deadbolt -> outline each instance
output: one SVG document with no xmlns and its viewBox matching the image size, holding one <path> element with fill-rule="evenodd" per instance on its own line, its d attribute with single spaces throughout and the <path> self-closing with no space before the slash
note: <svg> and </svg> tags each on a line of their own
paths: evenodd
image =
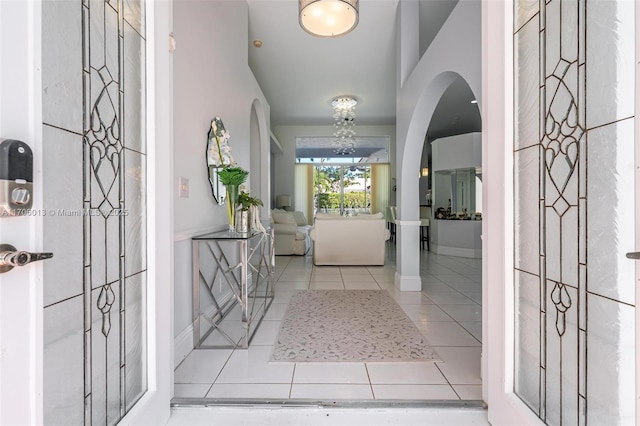
<svg viewBox="0 0 640 426">
<path fill-rule="evenodd" d="M 23 206 L 29 203 L 30 199 L 30 191 L 25 188 L 18 187 L 13 189 L 11 197 L 11 201 L 16 205 Z"/>
</svg>

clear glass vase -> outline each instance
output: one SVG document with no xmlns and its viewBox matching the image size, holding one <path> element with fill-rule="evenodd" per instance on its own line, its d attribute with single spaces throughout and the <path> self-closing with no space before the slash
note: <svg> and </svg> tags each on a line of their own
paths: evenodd
<svg viewBox="0 0 640 426">
<path fill-rule="evenodd" d="M 226 202 L 228 217 L 229 232 L 236 232 L 235 221 L 235 215 L 238 201 L 239 191 L 239 185 L 226 185 Z"/>
</svg>

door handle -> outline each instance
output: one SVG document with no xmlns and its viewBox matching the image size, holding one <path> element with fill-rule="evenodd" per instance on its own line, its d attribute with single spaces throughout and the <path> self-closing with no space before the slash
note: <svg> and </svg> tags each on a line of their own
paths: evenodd
<svg viewBox="0 0 640 426">
<path fill-rule="evenodd" d="M 640 259 L 640 252 L 628 252 L 630 253 L 626 253 L 626 257 L 630 259 L 634 259 L 636 260 Z"/>
<path fill-rule="evenodd" d="M 25 251 L 19 251 L 13 246 L 9 244 L 0 244 L 0 273 L 5 273 L 18 266 L 23 266 L 33 262 L 51 258 L 53 257 L 53 253 L 33 253 Z"/>
</svg>

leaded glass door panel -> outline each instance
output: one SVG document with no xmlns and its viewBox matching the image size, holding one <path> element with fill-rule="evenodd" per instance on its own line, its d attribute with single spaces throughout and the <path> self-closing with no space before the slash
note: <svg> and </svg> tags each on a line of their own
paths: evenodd
<svg viewBox="0 0 640 426">
<path fill-rule="evenodd" d="M 146 42 L 145 3 L 137 0 L 50 0 L 42 2 L 42 100 L 43 166 L 43 242 L 56 255 L 44 268 L 44 375 L 44 424 L 77 424 L 92 425 L 117 424 L 147 391 L 147 342 L 146 167 Z"/>
<path fill-rule="evenodd" d="M 636 373 L 635 330 L 635 263 L 625 258 L 625 252 L 634 251 L 636 233 L 634 163 L 636 152 L 634 104 L 636 95 L 634 66 L 636 30 L 635 3 L 629 0 L 552 0 L 548 2 L 517 0 L 514 4 L 514 131 L 513 140 L 514 184 L 514 293 L 515 297 L 514 392 L 544 423 L 556 425 L 574 425 L 635 424 Z"/>
</svg>

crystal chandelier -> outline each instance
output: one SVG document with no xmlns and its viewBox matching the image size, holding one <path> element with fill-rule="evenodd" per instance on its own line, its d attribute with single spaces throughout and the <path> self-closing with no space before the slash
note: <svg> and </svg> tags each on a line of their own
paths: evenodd
<svg viewBox="0 0 640 426">
<path fill-rule="evenodd" d="M 332 144 L 335 154 L 340 155 L 350 155 L 355 153 L 355 132 L 354 128 L 355 124 L 355 107 L 358 103 L 354 98 L 342 96 L 334 99 L 331 104 L 334 109 L 334 113 L 333 117 L 335 121 L 335 126 L 336 130 L 334 134 L 335 139 Z"/>
</svg>

